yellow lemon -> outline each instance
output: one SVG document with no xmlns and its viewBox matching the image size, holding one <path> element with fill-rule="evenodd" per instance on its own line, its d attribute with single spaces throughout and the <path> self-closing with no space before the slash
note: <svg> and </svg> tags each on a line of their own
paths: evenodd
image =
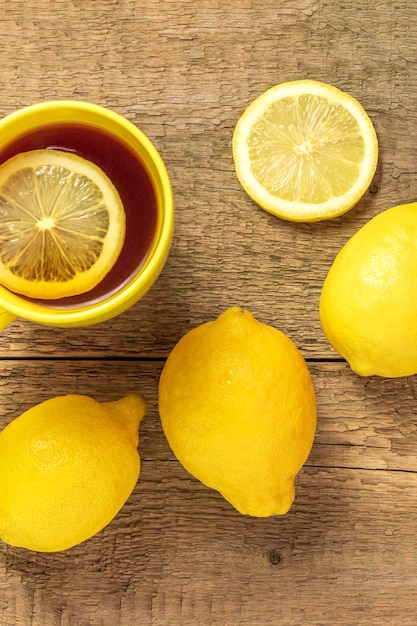
<svg viewBox="0 0 417 626">
<path fill-rule="evenodd" d="M 284 219 L 295 221 L 316 221 L 335 217 L 344 213 L 354 206 L 367 190 L 375 172 L 378 156 L 378 142 L 372 122 L 363 108 L 355 98 L 333 86 L 313 80 L 300 80 L 276 85 L 257 98 L 243 113 L 235 127 L 232 146 L 237 176 L 244 189 L 253 200 L 266 210 Z"/>
<path fill-rule="evenodd" d="M 87 292 L 99 283 L 115 264 L 123 245 L 125 236 L 125 213 L 119 194 L 106 174 L 94 164 L 75 154 L 49 149 L 30 151 L 16 155 L 0 166 L 0 282 L 12 291 L 34 298 L 55 299 Z"/>
<path fill-rule="evenodd" d="M 398 377 L 417 373 L 417 300 L 415 295 L 417 288 L 417 203 L 395 207 L 380 213 L 353 235 L 336 257 L 324 282 L 320 304 L 320 317 L 325 334 L 336 351 L 346 359 L 354 371 L 362 376 L 377 375 L 388 377 Z"/>
<path fill-rule="evenodd" d="M 140 461 L 137 450 L 139 422 L 144 414 L 146 403 L 140 394 L 131 394 L 117 401 L 99 403 L 87 396 L 71 395 L 52 398 L 30 409 L 7 425 L 0 434 L 0 538 L 11 545 L 46 552 L 65 550 L 88 539 L 106 526 L 118 512 L 131 493 L 139 477 Z"/>
<path fill-rule="evenodd" d="M 292 341 L 277 329 L 257 321 L 249 311 L 233 306 L 215 320 L 207 322 L 184 335 L 171 352 L 162 371 L 159 388 L 159 409 L 163 428 L 170 446 L 177 458 L 188 471 L 206 485 L 218 491 L 241 513 L 260 517 L 287 513 L 294 499 L 294 479 L 307 458 L 313 442 L 316 423 L 316 403 L 312 381 L 304 359 Z"/>
</svg>

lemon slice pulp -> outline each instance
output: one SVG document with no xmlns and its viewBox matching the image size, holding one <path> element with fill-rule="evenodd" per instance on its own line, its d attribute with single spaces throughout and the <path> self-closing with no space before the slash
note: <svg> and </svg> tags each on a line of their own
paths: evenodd
<svg viewBox="0 0 417 626">
<path fill-rule="evenodd" d="M 233 136 L 233 154 L 237 177 L 248 195 L 264 209 L 284 219 L 295 221 L 316 221 L 335 217 L 344 213 L 356 204 L 370 185 L 376 169 L 378 156 L 378 141 L 372 122 L 363 108 L 356 99 L 333 86 L 313 80 L 300 80 L 277 85 L 258 97 L 244 112 L 236 124 Z"/>
<path fill-rule="evenodd" d="M 125 213 L 119 194 L 106 174 L 93 163 L 73 153 L 46 149 L 21 153 L 11 158 L 0 166 L 0 283 L 16 293 L 35 298 L 54 299 L 85 293 L 97 285 L 115 264 L 124 243 L 125 231 Z"/>
</svg>

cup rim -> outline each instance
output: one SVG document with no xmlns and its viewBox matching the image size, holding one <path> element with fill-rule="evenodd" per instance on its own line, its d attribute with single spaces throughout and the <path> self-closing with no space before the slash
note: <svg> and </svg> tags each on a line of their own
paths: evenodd
<svg viewBox="0 0 417 626">
<path fill-rule="evenodd" d="M 107 297 L 89 304 L 67 308 L 56 307 L 29 301 L 0 285 L 0 307 L 4 308 L 20 318 L 48 325 L 61 326 L 80 326 L 98 323 L 109 319 L 126 310 L 141 298 L 151 287 L 161 272 L 167 258 L 171 244 L 174 225 L 174 203 L 172 186 L 164 161 L 151 141 L 137 126 L 122 115 L 104 106 L 80 100 L 63 99 L 38 102 L 24 107 L 10 113 L 0 119 L 0 134 L 6 126 L 17 123 L 23 118 L 44 111 L 59 113 L 66 108 L 88 113 L 111 120 L 112 124 L 118 127 L 140 144 L 154 166 L 152 171 L 147 167 L 147 171 L 163 203 L 163 212 L 159 211 L 160 228 L 152 251 L 139 271 L 129 281 Z M 67 117 L 57 117 L 56 121 L 63 121 Z"/>
</svg>

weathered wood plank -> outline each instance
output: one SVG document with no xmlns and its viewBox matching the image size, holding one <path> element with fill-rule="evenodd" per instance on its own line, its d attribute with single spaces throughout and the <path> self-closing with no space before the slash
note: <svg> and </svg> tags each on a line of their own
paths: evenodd
<svg viewBox="0 0 417 626">
<path fill-rule="evenodd" d="M 136 123 L 156 145 L 167 164 L 176 197 L 176 228 L 171 254 L 159 280 L 143 300 L 116 320 L 88 329 L 50 329 L 19 321 L 0 334 L 0 427 L 33 404 L 53 395 L 78 392 L 108 400 L 137 387 L 149 398 L 149 409 L 141 427 L 142 474 L 134 493 L 116 519 L 98 536 L 66 553 L 51 556 L 0 546 L 0 624 L 6 626 L 276 626 L 414 626 L 416 622 L 417 561 L 415 556 L 417 443 L 415 420 L 416 379 L 361 379 L 335 358 L 320 329 L 317 304 L 325 274 L 339 248 L 369 217 L 390 206 L 416 199 L 414 143 L 416 108 L 417 12 L 406 0 L 338 3 L 331 0 L 235 0 L 176 1 L 110 0 L 61 2 L 0 0 L 2 52 L 0 116 L 35 101 L 59 98 L 84 99 L 110 107 Z M 235 304 L 247 307 L 262 320 L 286 332 L 309 358 L 319 404 L 318 430 L 312 452 L 297 481 L 297 498 L 288 516 L 260 521 L 240 516 L 219 495 L 190 478 L 173 457 L 159 425 L 156 392 L 162 361 L 135 360 L 147 357 L 162 359 L 185 332 Z M 312 225 L 285 224 L 259 209 L 244 194 L 235 177 L 230 144 L 235 122 L 248 103 L 274 83 L 306 77 L 328 81 L 360 99 L 375 123 L 382 151 L 373 186 L 354 210 L 332 222 Z"/>
<path fill-rule="evenodd" d="M 0 426 L 33 404 L 62 393 L 86 393 L 100 400 L 112 399 L 133 389 L 142 390 L 150 405 L 141 426 L 140 450 L 143 461 L 141 477 L 129 501 L 111 524 L 94 538 L 64 553 L 40 554 L 1 545 L 0 550 L 0 624 L 108 626 L 210 624 L 241 626 L 357 625 L 378 626 L 382 623 L 412 625 L 415 621 L 415 595 L 417 588 L 417 559 L 415 552 L 417 477 L 417 430 L 414 416 L 417 381 L 413 377 L 391 381 L 356 377 L 344 364 L 310 363 L 319 405 L 319 425 L 312 453 L 297 480 L 296 501 L 287 516 L 265 519 L 246 518 L 237 513 L 221 496 L 190 477 L 174 458 L 163 435 L 157 412 L 157 386 L 162 362 L 84 361 L 0 361 Z"/>
<path fill-rule="evenodd" d="M 415 398 L 417 394 L 417 377 L 408 377 L 396 379 L 362 378 L 353 373 L 345 363 L 310 363 L 307 364 L 312 374 L 318 403 L 318 426 L 314 446 L 307 465 L 325 468 L 367 469 L 417 472 L 417 420 L 415 414 Z M 23 360 L 0 361 L 0 428 L 31 406 L 52 396 L 70 393 L 78 393 L 90 395 L 100 401 L 116 398 L 135 390 L 142 392 L 148 400 L 148 411 L 140 427 L 142 457 L 149 462 L 168 461 L 174 459 L 161 430 L 157 406 L 157 388 L 163 361 L 133 361 Z"/>
<path fill-rule="evenodd" d="M 135 624 L 194 624 L 199 623 L 244 625 L 263 624 L 355 624 L 379 626 L 388 615 L 411 626 L 415 617 L 416 559 L 414 550 L 416 517 L 414 504 L 417 485 L 415 474 L 358 470 L 306 468 L 298 482 L 298 497 L 292 511 L 283 518 L 260 520 L 244 518 L 235 512 L 217 495 L 190 479 L 178 465 L 164 461 L 156 468 L 146 461 L 138 488 L 115 521 L 102 533 L 85 544 L 60 555 L 26 554 L 14 548 L 2 548 L 1 559 L 2 587 L 11 601 L 0 606 L 1 623 L 45 625 L 48 615 L 57 615 L 63 624 Z"/>
<path fill-rule="evenodd" d="M 164 356 L 186 330 L 213 317 L 232 304 L 245 305 L 266 322 L 271 323 L 289 334 L 308 357 L 330 358 L 334 356 L 320 329 L 317 304 L 323 279 L 335 255 L 347 238 L 374 214 L 394 204 L 416 199 L 415 170 L 412 161 L 417 96 L 412 89 L 417 49 L 417 13 L 403 0 L 337 5 L 330 0 L 307 0 L 224 3 L 220 0 L 206 0 L 198 5 L 189 2 L 113 0 L 91 4 L 75 1 L 71 3 L 27 2 L 3 0 L 1 16 L 4 57 L 0 82 L 2 88 L 1 115 L 38 100 L 69 97 L 89 100 L 115 109 L 140 126 L 160 150 L 172 178 L 177 207 L 176 230 L 170 259 L 159 281 L 141 303 L 115 321 L 93 329 L 55 330 L 17 322 L 0 335 L 0 357 L 53 354 L 65 356 L 102 355 Z M 327 81 L 348 91 L 362 102 L 374 121 L 380 139 L 381 159 L 373 188 L 350 214 L 326 224 L 300 225 L 283 223 L 255 206 L 240 188 L 234 172 L 230 140 L 236 120 L 252 99 L 277 82 L 305 76 Z"/>
</svg>

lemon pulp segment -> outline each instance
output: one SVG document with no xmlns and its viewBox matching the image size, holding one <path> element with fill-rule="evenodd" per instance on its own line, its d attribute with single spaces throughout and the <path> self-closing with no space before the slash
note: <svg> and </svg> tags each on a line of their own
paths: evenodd
<svg viewBox="0 0 417 626">
<path fill-rule="evenodd" d="M 86 292 L 98 284 L 113 266 L 119 255 L 123 245 L 125 233 L 125 214 L 119 194 L 106 174 L 94 164 L 76 154 L 55 150 L 36 150 L 16 155 L 0 166 L 0 282 L 12 291 L 36 298 L 59 298 Z"/>
<path fill-rule="evenodd" d="M 264 93 L 249 106 L 238 121 L 233 136 L 233 152 L 237 176 L 248 195 L 264 209 L 282 218 L 297 221 L 314 221 L 342 214 L 358 202 L 370 184 L 377 165 L 378 149 L 376 134 L 370 118 L 359 103 L 351 96 L 334 87 L 315 81 L 303 80 L 278 85 Z"/>
</svg>

